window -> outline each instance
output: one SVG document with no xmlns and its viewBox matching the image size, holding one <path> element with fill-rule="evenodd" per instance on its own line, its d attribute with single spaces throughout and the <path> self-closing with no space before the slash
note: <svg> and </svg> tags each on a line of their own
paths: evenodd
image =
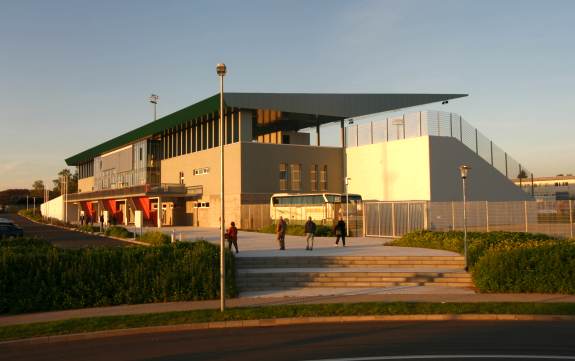
<svg viewBox="0 0 575 361">
<path fill-rule="evenodd" d="M 140 146 L 139 151 L 139 161 L 142 161 L 142 156 L 143 150 Z"/>
<path fill-rule="evenodd" d="M 194 208 L 209 208 L 210 205 L 209 202 L 198 202 L 194 203 Z"/>
<path fill-rule="evenodd" d="M 179 184 L 183 185 L 184 183 L 184 174 L 183 172 L 179 172 Z"/>
<path fill-rule="evenodd" d="M 204 175 L 209 173 L 209 167 L 204 167 L 202 168 L 197 168 L 193 170 L 193 175 L 195 176 L 200 175 Z"/>
<path fill-rule="evenodd" d="M 290 165 L 291 175 L 291 187 L 292 191 L 300 191 L 301 187 L 301 164 L 292 164 Z"/>
<path fill-rule="evenodd" d="M 314 192 L 318 190 L 317 180 L 318 172 L 318 165 L 311 165 L 310 168 L 310 189 L 313 193 Z"/>
<path fill-rule="evenodd" d="M 320 173 L 320 190 L 323 191 L 327 191 L 328 186 L 327 179 L 327 165 L 324 165 L 323 168 Z"/>
<path fill-rule="evenodd" d="M 288 168 L 286 163 L 280 163 L 279 166 L 279 189 L 282 191 L 287 191 L 288 189 Z"/>
<path fill-rule="evenodd" d="M 290 144 L 290 136 L 288 135 L 282 135 L 282 144 Z"/>
</svg>

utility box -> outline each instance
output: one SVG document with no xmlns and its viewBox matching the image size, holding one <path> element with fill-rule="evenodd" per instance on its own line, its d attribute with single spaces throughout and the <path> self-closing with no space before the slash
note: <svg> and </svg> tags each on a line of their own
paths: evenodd
<svg viewBox="0 0 575 361">
<path fill-rule="evenodd" d="M 143 212 L 139 210 L 136 210 L 134 213 L 134 223 L 136 228 L 142 228 L 143 226 Z"/>
</svg>

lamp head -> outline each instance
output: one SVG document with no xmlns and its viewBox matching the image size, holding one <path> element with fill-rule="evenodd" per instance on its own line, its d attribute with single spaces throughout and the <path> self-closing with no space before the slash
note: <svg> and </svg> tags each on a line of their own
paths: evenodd
<svg viewBox="0 0 575 361">
<path fill-rule="evenodd" d="M 462 179 L 466 179 L 468 175 L 468 171 L 472 168 L 471 167 L 466 165 L 462 165 L 459 167 L 460 173 L 460 175 Z"/>
<path fill-rule="evenodd" d="M 149 98 L 149 102 L 154 104 L 158 104 L 157 103 L 159 99 L 159 96 L 155 94 L 151 94 Z"/>
<path fill-rule="evenodd" d="M 225 64 L 223 63 L 218 63 L 216 67 L 218 77 L 219 76 L 225 76 L 227 72 L 227 69 Z"/>
</svg>

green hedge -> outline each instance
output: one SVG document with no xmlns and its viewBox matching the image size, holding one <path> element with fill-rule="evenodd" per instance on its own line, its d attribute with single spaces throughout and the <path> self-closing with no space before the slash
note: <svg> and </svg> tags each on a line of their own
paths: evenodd
<svg viewBox="0 0 575 361">
<path fill-rule="evenodd" d="M 126 228 L 118 226 L 111 226 L 105 230 L 105 235 L 107 236 L 111 236 L 121 238 L 134 238 L 134 233 L 127 230 Z"/>
<path fill-rule="evenodd" d="M 329 237 L 334 236 L 333 226 L 322 225 L 316 224 L 316 229 L 315 236 L 320 237 Z M 305 229 L 304 225 L 292 224 L 287 224 L 286 235 L 302 236 L 306 235 L 305 234 Z M 267 226 L 260 229 L 257 231 L 264 233 L 276 233 L 276 223 L 271 225 Z"/>
<path fill-rule="evenodd" d="M 509 232 L 498 231 L 494 232 L 468 232 L 468 255 L 469 265 L 472 267 L 486 251 L 496 248 L 512 249 L 523 244 L 528 244 L 533 245 L 537 244 L 557 241 L 557 239 L 544 234 L 538 234 L 519 232 Z M 463 254 L 464 252 L 463 232 L 445 232 L 417 231 L 405 235 L 401 238 L 387 244 L 392 246 L 415 247 L 428 248 L 446 250 Z"/>
<path fill-rule="evenodd" d="M 204 241 L 189 243 L 181 243 L 157 247 L 129 247 L 97 248 L 73 250 L 42 246 L 14 247 L 15 241 L 8 240 L 0 249 L 0 313 L 16 313 L 126 304 L 213 299 L 219 297 L 219 248 Z M 226 285 L 228 296 L 235 296 L 237 292 L 235 284 L 233 255 L 226 253 Z"/>
<path fill-rule="evenodd" d="M 44 250 L 54 248 L 51 243 L 45 240 L 33 237 L 10 237 L 6 238 L 0 238 L 0 250 L 5 250 L 16 251 L 25 253 L 30 251 L 30 249 L 37 250 Z"/>
<path fill-rule="evenodd" d="M 560 240 L 544 234 L 534 234 L 519 232 L 468 232 L 468 259 L 475 285 L 481 292 L 525 292 L 566 293 L 571 294 L 575 293 L 575 242 L 571 240 Z M 390 245 L 397 246 L 417 247 L 447 250 L 464 254 L 463 232 L 439 232 L 421 231 L 408 234 L 401 238 L 390 243 Z"/>
<path fill-rule="evenodd" d="M 514 249 L 492 249 L 479 259 L 473 273 L 474 284 L 483 292 L 527 292 L 575 294 L 575 243 L 567 241 L 518 247 Z"/>
<path fill-rule="evenodd" d="M 171 243 L 171 237 L 159 231 L 148 231 L 150 232 L 146 232 L 140 236 L 138 238 L 139 241 L 145 242 L 155 246 L 166 245 Z"/>
</svg>

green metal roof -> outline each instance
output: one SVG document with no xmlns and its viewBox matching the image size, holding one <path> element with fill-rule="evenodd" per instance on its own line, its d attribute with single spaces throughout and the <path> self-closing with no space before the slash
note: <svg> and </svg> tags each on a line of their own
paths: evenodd
<svg viewBox="0 0 575 361">
<path fill-rule="evenodd" d="M 65 161 L 67 165 L 77 165 L 83 162 L 88 161 L 101 154 L 119 147 L 123 146 L 136 140 L 148 137 L 185 122 L 210 113 L 218 111 L 219 107 L 219 95 L 217 94 L 206 99 L 147 124 L 105 142 L 68 158 Z"/>
</svg>

